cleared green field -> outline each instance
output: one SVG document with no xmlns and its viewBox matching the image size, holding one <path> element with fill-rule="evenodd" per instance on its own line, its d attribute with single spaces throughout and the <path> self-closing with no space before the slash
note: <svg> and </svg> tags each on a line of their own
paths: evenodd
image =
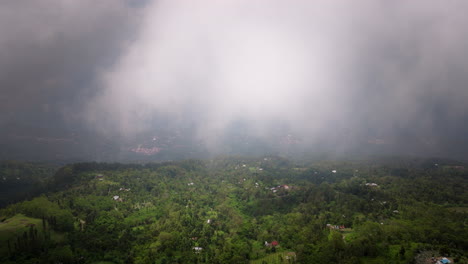
<svg viewBox="0 0 468 264">
<path fill-rule="evenodd" d="M 10 218 L 4 219 L 4 217 L 0 217 L 3 221 L 0 224 L 0 254 L 4 254 L 8 252 L 8 245 L 7 240 L 14 240 L 16 236 L 21 236 L 24 232 L 28 232 L 30 224 L 34 226 L 39 232 L 42 231 L 42 220 L 40 219 L 28 217 L 22 214 L 18 214 Z"/>
<path fill-rule="evenodd" d="M 43 229 L 42 219 L 28 217 L 22 214 L 17 214 L 10 218 L 0 217 L 0 220 L 4 220 L 0 224 L 0 254 L 8 253 L 8 240 L 14 241 L 17 236 L 22 236 L 24 232 L 28 232 L 32 224 L 36 230 L 37 229 L 40 239 L 42 239 Z M 55 242 L 62 242 L 66 240 L 66 235 L 63 233 L 59 233 L 54 231 L 50 231 L 51 240 Z"/>
<path fill-rule="evenodd" d="M 251 259 L 250 264 L 262 264 L 266 263 L 271 264 L 281 264 L 290 263 L 287 258 L 291 258 L 291 262 L 295 257 L 295 253 L 293 252 L 277 252 L 256 260 L 252 260 Z"/>
<path fill-rule="evenodd" d="M 2 222 L 0 222 L 0 249 L 6 242 L 6 241 L 12 238 L 23 234 L 23 232 L 28 231 L 30 225 L 34 225 L 34 226 L 38 231 L 42 231 L 42 220 L 40 219 L 28 217 L 22 214 L 18 214 L 14 216 L 6 219 Z"/>
</svg>

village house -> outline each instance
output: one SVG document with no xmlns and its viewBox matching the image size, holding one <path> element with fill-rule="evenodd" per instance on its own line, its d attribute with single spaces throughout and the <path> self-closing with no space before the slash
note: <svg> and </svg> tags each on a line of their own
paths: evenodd
<svg viewBox="0 0 468 264">
<path fill-rule="evenodd" d="M 120 196 L 116 195 L 112 197 L 114 198 L 113 199 L 114 201 L 123 202 L 123 200 Z"/>
<path fill-rule="evenodd" d="M 202 247 L 193 247 L 193 250 L 196 252 L 194 253 L 199 253 L 204 249 Z"/>
<path fill-rule="evenodd" d="M 445 257 L 442 258 L 435 263 L 437 264 L 447 264 L 451 263 L 451 261 Z"/>
<path fill-rule="evenodd" d="M 330 229 L 339 230 L 347 228 L 343 225 L 336 225 L 326 224 L 326 227 Z"/>
<path fill-rule="evenodd" d="M 270 243 L 269 244 L 266 240 L 264 244 L 266 247 L 275 247 L 279 245 L 279 243 L 275 240 L 274 240 Z"/>
<path fill-rule="evenodd" d="M 281 189 L 288 190 L 291 188 L 289 185 L 279 185 L 275 187 L 271 187 L 270 190 L 275 193 L 279 190 Z"/>
</svg>

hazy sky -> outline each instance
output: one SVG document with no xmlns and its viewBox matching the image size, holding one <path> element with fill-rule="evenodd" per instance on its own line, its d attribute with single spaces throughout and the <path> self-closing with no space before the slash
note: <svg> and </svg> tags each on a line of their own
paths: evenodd
<svg viewBox="0 0 468 264">
<path fill-rule="evenodd" d="M 468 86 L 468 22 L 466 1 L 389 1 L 363 0 L 358 1 L 200 0 L 196 1 L 168 0 L 157 1 L 107 0 L 17 0 L 0 2 L 0 126 L 7 130 L 10 126 L 27 127 L 28 131 L 14 130 L 15 134 L 30 134 L 40 130 L 42 134 L 55 135 L 56 127 L 65 127 L 69 130 L 83 129 L 97 135 L 117 135 L 122 138 L 133 137 L 158 130 L 162 124 L 173 130 L 190 128 L 193 137 L 205 143 L 209 149 L 220 149 L 226 134 L 240 123 L 247 134 L 274 144 L 276 130 L 292 135 L 302 144 L 313 147 L 319 144 L 340 151 L 358 148 L 363 144 L 384 145 L 400 153 L 468 157 Z"/>
</svg>

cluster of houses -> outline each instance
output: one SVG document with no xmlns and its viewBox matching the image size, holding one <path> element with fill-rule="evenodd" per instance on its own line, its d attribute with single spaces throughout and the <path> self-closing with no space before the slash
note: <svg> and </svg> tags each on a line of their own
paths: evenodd
<svg viewBox="0 0 468 264">
<path fill-rule="evenodd" d="M 275 193 L 279 190 L 283 189 L 285 190 L 289 190 L 291 187 L 287 185 L 279 185 L 275 187 L 271 187 L 270 190 L 274 193 Z"/>
<path fill-rule="evenodd" d="M 266 247 L 276 247 L 280 244 L 275 240 L 273 241 L 270 243 L 269 244 L 266 240 L 264 244 Z"/>
<path fill-rule="evenodd" d="M 338 230 L 344 229 L 347 228 L 343 225 L 336 225 L 326 224 L 326 227 L 331 229 Z"/>
<path fill-rule="evenodd" d="M 162 149 L 157 147 L 147 148 L 141 147 L 141 145 L 136 148 L 133 148 L 129 150 L 133 152 L 145 155 L 153 155 L 159 153 Z"/>
<path fill-rule="evenodd" d="M 197 247 L 193 247 L 193 250 L 196 252 L 194 253 L 199 253 L 204 249 L 201 247 L 195 246 Z"/>
<path fill-rule="evenodd" d="M 445 257 L 443 257 L 439 259 L 433 257 L 431 260 L 432 260 L 432 263 L 439 264 L 447 264 L 451 263 L 451 261 Z"/>
<path fill-rule="evenodd" d="M 114 195 L 113 198 L 114 201 L 117 201 L 122 202 L 123 200 L 120 196 L 116 195 Z"/>
<path fill-rule="evenodd" d="M 240 167 L 245 168 L 247 168 L 247 165 L 246 164 L 242 164 L 242 166 L 241 164 L 239 168 L 239 165 L 236 165 L 234 169 L 236 170 L 240 168 Z M 255 167 L 255 171 L 263 171 L 263 168 L 259 167 Z M 253 169 L 252 167 L 251 169 Z"/>
<path fill-rule="evenodd" d="M 242 168 L 246 168 L 248 166 L 245 164 L 240 165 L 242 167 Z M 239 165 L 238 166 L 237 164 L 234 169 L 236 170 L 240 168 Z"/>
</svg>

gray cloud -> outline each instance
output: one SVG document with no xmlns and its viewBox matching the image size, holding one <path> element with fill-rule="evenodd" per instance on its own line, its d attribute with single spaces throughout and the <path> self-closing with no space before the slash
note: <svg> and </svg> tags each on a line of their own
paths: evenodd
<svg viewBox="0 0 468 264">
<path fill-rule="evenodd" d="M 233 122 L 243 120 L 251 128 L 248 132 L 264 138 L 275 125 L 281 124 L 309 143 L 329 141 L 346 148 L 364 140 L 381 139 L 391 144 L 406 140 L 415 141 L 432 150 L 437 149 L 447 132 L 437 127 L 441 118 L 451 125 L 466 118 L 468 89 L 465 88 L 468 68 L 464 57 L 468 39 L 467 19 L 462 12 L 468 5 L 461 1 L 438 2 L 416 1 L 364 1 L 343 3 L 339 1 L 220 1 L 155 1 L 145 10 L 144 21 L 136 39 L 121 56 L 117 64 L 101 76 L 99 84 L 103 88 L 88 106 L 90 121 L 101 124 L 104 118 L 111 129 L 117 128 L 126 135 L 152 129 L 150 120 L 157 115 L 168 117 L 176 124 L 194 121 L 197 128 L 197 136 L 211 144 L 224 135 Z"/>
<path fill-rule="evenodd" d="M 171 0 L 147 1 L 36 0 L 32 1 L 3 1 L 0 5 L 0 125 L 15 122 L 31 123 L 38 120 L 48 125 L 60 119 L 67 126 L 84 127 L 108 137 L 115 136 L 137 142 L 140 137 L 156 134 L 163 128 L 169 131 L 185 130 L 190 137 L 205 144 L 212 150 L 224 151 L 226 140 L 234 136 L 255 138 L 267 145 L 282 147 L 280 141 L 291 141 L 307 148 L 349 153 L 370 146 L 370 152 L 383 147 L 391 153 L 407 154 L 468 156 L 466 139 L 468 114 L 468 64 L 466 60 L 468 41 L 468 19 L 464 14 L 468 4 L 463 1 L 428 2 L 424 1 L 300 1 L 261 0 L 221 1 L 207 0 L 193 1 Z"/>
<path fill-rule="evenodd" d="M 26 115 L 37 111 L 42 112 L 52 111 L 71 112 L 67 109 L 80 94 L 89 86 L 97 68 L 109 65 L 115 58 L 118 50 L 128 42 L 129 33 L 138 21 L 131 16 L 137 14 L 138 8 L 131 8 L 123 1 L 106 0 L 102 1 L 41 0 L 27 1 L 1 1 L 0 6 L 0 81 L 2 92 L 0 96 L 0 111 L 10 113 L 9 118 L 17 118 L 18 114 L 25 111 Z"/>
</svg>

